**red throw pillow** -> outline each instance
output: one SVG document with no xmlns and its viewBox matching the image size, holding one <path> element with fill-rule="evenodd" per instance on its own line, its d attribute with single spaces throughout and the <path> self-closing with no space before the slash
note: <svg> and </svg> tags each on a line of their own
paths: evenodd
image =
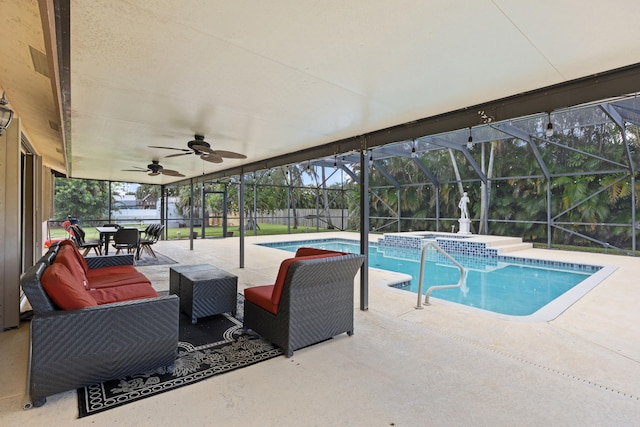
<svg viewBox="0 0 640 427">
<path fill-rule="evenodd" d="M 80 263 L 74 254 L 75 248 L 68 246 L 61 246 L 59 249 L 53 264 L 63 264 L 76 279 L 80 282 L 87 288 L 88 286 L 88 281 L 85 272 L 82 267 Z"/>
<path fill-rule="evenodd" d="M 74 277 L 64 265 L 60 263 L 54 263 L 46 268 L 41 278 L 41 282 L 46 293 L 57 306 L 64 310 L 69 310 L 93 306 L 97 305 L 96 301 L 87 291 L 84 287 L 83 283 L 77 281 Z"/>
<path fill-rule="evenodd" d="M 85 273 L 89 272 L 89 268 L 85 258 L 82 255 L 72 240 L 67 239 L 62 242 L 61 243 L 61 247 L 64 246 L 69 246 L 73 248 L 73 251 L 74 255 L 80 264 Z"/>
</svg>

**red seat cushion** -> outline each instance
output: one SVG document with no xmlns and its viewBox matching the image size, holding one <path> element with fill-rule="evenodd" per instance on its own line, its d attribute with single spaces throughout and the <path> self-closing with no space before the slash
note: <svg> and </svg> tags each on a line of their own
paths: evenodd
<svg viewBox="0 0 640 427">
<path fill-rule="evenodd" d="M 149 283 L 138 283 L 124 286 L 110 287 L 99 289 L 92 289 L 87 291 L 99 305 L 107 304 L 117 302 L 148 298 L 158 297 L 158 294 Z"/>
<path fill-rule="evenodd" d="M 88 292 L 85 288 L 83 283 L 78 281 L 62 263 L 54 263 L 45 269 L 41 278 L 42 285 L 46 293 L 57 306 L 64 310 L 69 310 L 98 305 L 96 301 Z"/>
<path fill-rule="evenodd" d="M 118 265 L 116 266 L 109 266 L 91 269 L 86 274 L 88 280 L 89 280 L 103 276 L 106 276 L 122 274 L 128 274 L 133 273 L 139 271 L 132 265 Z"/>
<path fill-rule="evenodd" d="M 262 286 L 257 286 L 245 289 L 244 292 L 245 299 L 262 308 L 274 314 L 277 314 L 278 306 L 271 302 L 271 298 L 274 286 L 275 285 L 264 285 Z"/>
<path fill-rule="evenodd" d="M 87 275 L 88 283 L 88 288 L 93 289 L 142 283 L 146 283 L 151 284 L 147 277 L 141 273 L 132 266 L 128 265 L 121 266 L 113 266 L 89 270 Z"/>
</svg>

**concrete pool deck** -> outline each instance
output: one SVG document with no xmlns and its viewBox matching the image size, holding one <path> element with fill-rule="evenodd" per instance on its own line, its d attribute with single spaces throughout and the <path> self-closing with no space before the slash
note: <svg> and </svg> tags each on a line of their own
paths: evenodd
<svg viewBox="0 0 640 427">
<path fill-rule="evenodd" d="M 415 311 L 416 295 L 386 286 L 399 280 L 399 274 L 369 270 L 369 310 L 359 311 L 359 288 L 356 280 L 355 336 L 340 335 L 332 340 L 296 351 L 291 359 L 281 357 L 83 419 L 78 419 L 75 391 L 53 395 L 43 407 L 24 412 L 21 407 L 25 387 L 28 346 L 28 325 L 0 334 L 0 351 L 3 363 L 0 368 L 0 420 L 3 425 L 155 425 L 305 426 L 309 425 L 384 426 L 463 425 L 637 425 L 640 418 L 640 289 L 637 285 L 640 266 L 639 258 L 538 249 L 518 250 L 517 256 L 616 266 L 617 270 L 551 322 L 517 322 L 504 320 L 433 299 L 431 306 Z M 356 233 L 324 233 L 316 234 L 246 237 L 245 268 L 238 268 L 239 238 L 195 241 L 191 252 L 188 240 L 159 242 L 155 250 L 183 264 L 210 263 L 238 275 L 239 289 L 273 282 L 281 260 L 291 256 L 289 252 L 258 246 L 251 243 L 322 238 L 360 238 Z M 168 265 L 139 268 L 150 278 L 158 290 L 168 290 Z"/>
</svg>

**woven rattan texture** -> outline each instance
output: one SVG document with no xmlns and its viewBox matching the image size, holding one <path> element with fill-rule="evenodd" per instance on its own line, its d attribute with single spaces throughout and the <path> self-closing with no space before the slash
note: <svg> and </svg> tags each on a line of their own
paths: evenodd
<svg viewBox="0 0 640 427">
<path fill-rule="evenodd" d="M 178 297 L 166 296 L 152 299 L 119 303 L 70 311 L 57 311 L 34 317 L 31 324 L 32 355 L 31 382 L 31 396 L 34 401 L 56 393 L 158 367 L 171 365 L 175 360 L 178 337 Z"/>
<path fill-rule="evenodd" d="M 253 330 L 268 340 L 281 347 L 287 356 L 291 356 L 294 350 L 322 341 L 344 332 L 353 334 L 354 288 L 354 277 L 365 260 L 364 256 L 351 254 L 337 257 L 298 261 L 292 264 L 288 271 L 278 309 L 277 316 L 248 301 L 245 301 L 244 318 L 244 327 Z"/>
<path fill-rule="evenodd" d="M 44 403 L 46 397 L 53 394 L 106 380 L 174 364 L 178 341 L 179 298 L 173 295 L 104 305 L 74 310 L 59 310 L 49 299 L 40 282 L 43 272 L 54 259 L 58 248 L 56 244 L 36 264 L 27 270 L 21 279 L 21 285 L 34 311 L 30 327 L 30 348 L 28 393 L 31 401 L 36 406 Z M 133 264 L 133 255 L 89 258 L 91 268 L 99 266 Z"/>
</svg>

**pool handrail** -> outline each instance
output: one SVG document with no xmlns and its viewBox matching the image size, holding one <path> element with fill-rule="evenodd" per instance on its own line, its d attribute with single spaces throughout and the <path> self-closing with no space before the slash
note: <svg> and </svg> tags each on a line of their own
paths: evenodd
<svg viewBox="0 0 640 427">
<path fill-rule="evenodd" d="M 434 242 L 428 242 L 422 247 L 421 256 L 418 290 L 417 304 L 416 309 L 423 309 L 421 299 L 424 274 L 424 264 L 426 253 L 429 247 L 432 247 L 442 254 L 454 264 L 460 271 L 460 278 L 457 284 L 451 285 L 435 285 L 428 288 L 425 294 L 425 298 L 424 305 L 430 305 L 429 300 L 430 293 L 434 290 L 456 288 L 460 288 L 466 281 L 467 274 L 463 266 L 453 258 L 436 243 Z"/>
</svg>

